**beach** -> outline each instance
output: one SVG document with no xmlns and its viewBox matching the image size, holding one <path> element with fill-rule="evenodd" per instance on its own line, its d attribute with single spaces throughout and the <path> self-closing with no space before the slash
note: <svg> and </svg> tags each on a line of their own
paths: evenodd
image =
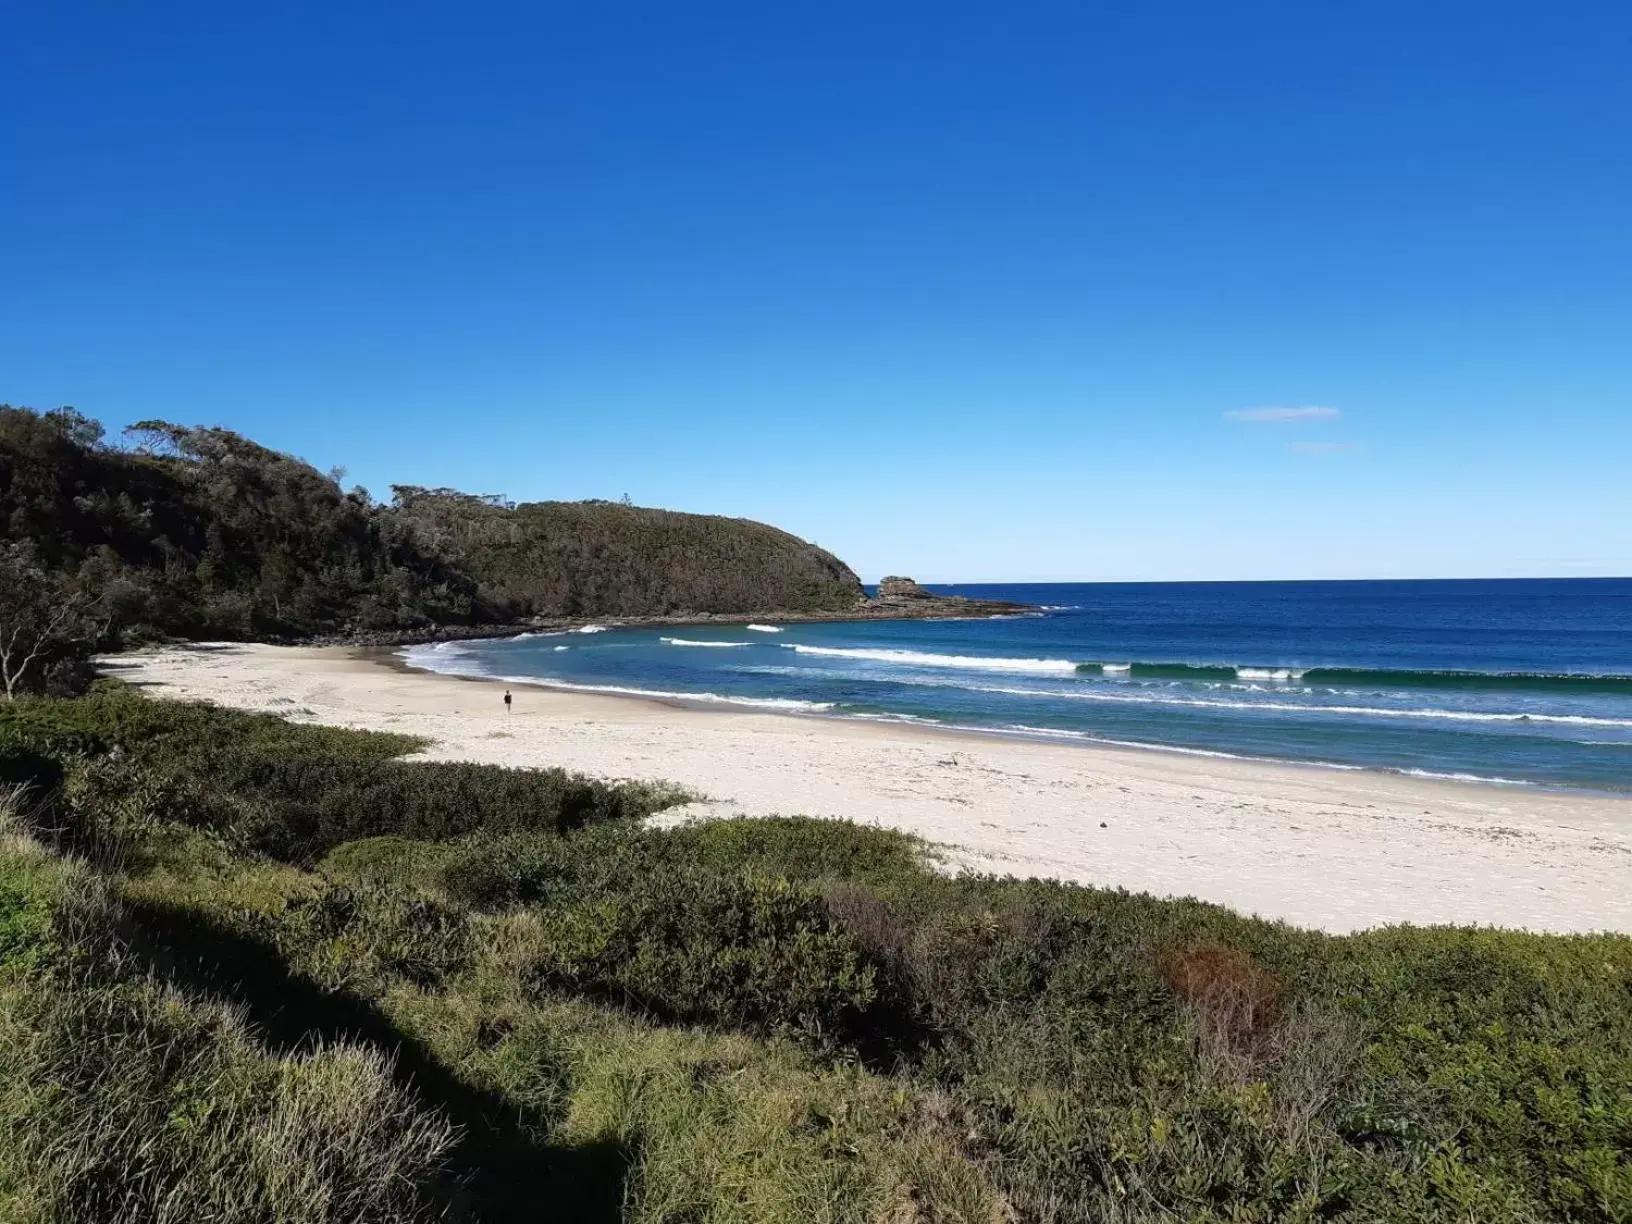
<svg viewBox="0 0 1632 1224">
<path fill-rule="evenodd" d="M 389 654 L 345 648 L 195 643 L 103 659 L 103 669 L 157 697 L 193 699 L 310 722 L 416 735 L 431 741 L 423 757 L 525 767 L 556 766 L 607 779 L 667 780 L 704 798 L 655 819 L 785 815 L 840 818 L 906 830 L 938 846 L 942 866 L 1199 899 L 1307 928 L 1346 932 L 1400 923 L 1486 925 L 1554 932 L 1632 931 L 1632 800 L 1153 750 L 1049 742 L 877 722 L 671 705 L 653 701 L 512 685 L 514 710 L 505 710 L 500 682 L 411 671 Z"/>
</svg>

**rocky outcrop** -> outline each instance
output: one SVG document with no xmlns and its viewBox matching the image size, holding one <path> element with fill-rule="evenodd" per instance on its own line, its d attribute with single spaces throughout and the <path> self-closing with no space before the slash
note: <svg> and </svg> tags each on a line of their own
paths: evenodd
<svg viewBox="0 0 1632 1224">
<path fill-rule="evenodd" d="M 973 599 L 968 597 L 939 594 L 920 586 L 913 578 L 894 575 L 882 578 L 874 595 L 858 602 L 856 616 L 863 618 L 931 618 L 978 617 L 1020 614 L 1035 611 L 1031 606 L 1007 601 Z"/>
<path fill-rule="evenodd" d="M 911 578 L 898 576 L 890 576 L 880 579 L 876 599 L 888 601 L 901 600 L 932 599 L 936 597 L 933 593 L 923 588 Z"/>
</svg>

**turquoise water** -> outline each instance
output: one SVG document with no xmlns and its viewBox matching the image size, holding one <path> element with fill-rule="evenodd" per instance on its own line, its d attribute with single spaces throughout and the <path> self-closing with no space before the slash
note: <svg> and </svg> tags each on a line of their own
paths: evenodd
<svg viewBox="0 0 1632 1224">
<path fill-rule="evenodd" d="M 1034 615 L 977 620 L 579 630 L 413 648 L 406 654 L 418 667 L 533 684 L 824 716 L 925 722 L 1001 733 L 1559 787 L 1632 793 L 1632 579 L 1487 581 L 967 586 L 937 590 L 1038 604 Z"/>
</svg>

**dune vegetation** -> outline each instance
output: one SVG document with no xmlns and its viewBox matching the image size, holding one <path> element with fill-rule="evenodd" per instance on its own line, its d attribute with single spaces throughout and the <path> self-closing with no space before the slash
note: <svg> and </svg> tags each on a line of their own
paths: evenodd
<svg viewBox="0 0 1632 1224">
<path fill-rule="evenodd" d="M 281 1220 L 971 1221 L 1625 1221 L 1632 1217 L 1632 939 L 1406 927 L 1337 938 L 1244 918 L 1215 906 L 1048 883 L 937 874 L 931 848 L 879 828 L 795 819 L 653 828 L 643 818 L 682 797 L 661 787 L 611 785 L 562 774 L 415 761 L 415 741 L 167 702 L 104 686 L 78 700 L 26 699 L 0 706 L 0 1131 L 0 1221 Z"/>
</svg>

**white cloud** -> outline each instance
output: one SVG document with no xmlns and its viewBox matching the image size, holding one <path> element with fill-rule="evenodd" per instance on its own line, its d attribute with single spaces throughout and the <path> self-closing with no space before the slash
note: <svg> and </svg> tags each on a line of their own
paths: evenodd
<svg viewBox="0 0 1632 1224">
<path fill-rule="evenodd" d="M 1355 451 L 1359 449 L 1358 444 L 1350 442 L 1326 441 L 1299 441 L 1288 443 L 1288 449 L 1295 452 L 1309 454 L 1335 454 Z"/>
<path fill-rule="evenodd" d="M 1317 406 L 1295 407 L 1263 407 L 1225 411 L 1224 419 L 1238 421 L 1279 423 L 1312 420 L 1329 420 L 1337 418 L 1342 414 L 1337 408 Z"/>
</svg>

